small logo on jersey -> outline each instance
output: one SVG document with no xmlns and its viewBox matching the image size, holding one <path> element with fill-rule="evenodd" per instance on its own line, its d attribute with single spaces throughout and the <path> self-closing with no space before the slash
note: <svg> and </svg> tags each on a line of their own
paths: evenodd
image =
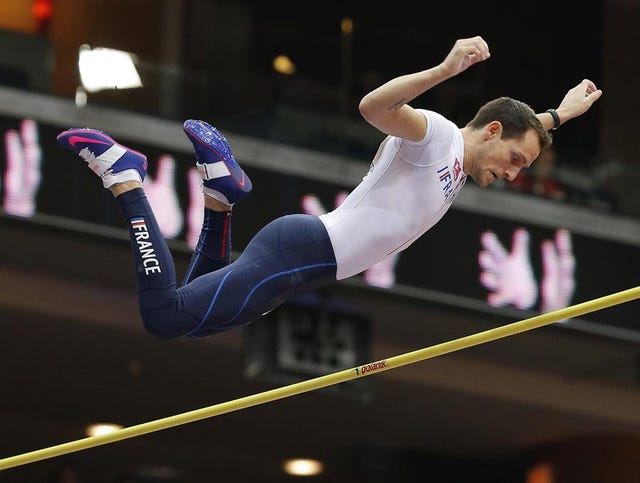
<svg viewBox="0 0 640 483">
<path fill-rule="evenodd" d="M 458 159 L 456 159 L 454 165 L 454 180 L 457 180 L 462 170 L 461 167 L 461 165 Z"/>
<path fill-rule="evenodd" d="M 140 217 L 130 219 L 130 225 L 132 229 L 137 248 L 141 258 L 142 269 L 144 270 L 145 275 L 162 272 L 158 258 L 152 243 L 149 239 L 149 233 L 144 218 Z"/>
</svg>

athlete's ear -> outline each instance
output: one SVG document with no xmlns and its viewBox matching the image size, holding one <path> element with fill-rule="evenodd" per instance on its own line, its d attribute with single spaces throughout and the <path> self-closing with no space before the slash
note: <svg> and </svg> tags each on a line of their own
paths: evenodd
<svg viewBox="0 0 640 483">
<path fill-rule="evenodd" d="M 489 140 L 501 137 L 502 131 L 502 126 L 501 122 L 497 121 L 492 121 L 485 126 L 483 130 L 485 140 Z"/>
</svg>

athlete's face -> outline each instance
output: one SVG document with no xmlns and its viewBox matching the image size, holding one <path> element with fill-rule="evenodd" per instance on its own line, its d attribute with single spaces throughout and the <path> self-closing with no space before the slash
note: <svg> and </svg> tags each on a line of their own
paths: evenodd
<svg viewBox="0 0 640 483">
<path fill-rule="evenodd" d="M 486 187 L 497 179 L 505 179 L 512 182 L 523 168 L 529 167 L 539 154 L 540 150 L 540 141 L 534 129 L 530 129 L 521 139 L 501 139 L 501 129 L 495 133 L 488 133 L 483 143 L 479 146 L 473 171 L 469 174 L 479 186 Z"/>
</svg>

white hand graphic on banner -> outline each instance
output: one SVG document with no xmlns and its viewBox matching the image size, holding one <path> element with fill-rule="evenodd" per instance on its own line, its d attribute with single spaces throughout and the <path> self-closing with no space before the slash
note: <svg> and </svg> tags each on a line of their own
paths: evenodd
<svg viewBox="0 0 640 483">
<path fill-rule="evenodd" d="M 529 233 L 523 228 L 519 228 L 514 232 L 511 252 L 507 252 L 494 233 L 487 231 L 481 235 L 482 250 L 479 255 L 479 263 L 481 270 L 480 281 L 490 292 L 486 299 L 488 303 L 495 306 L 513 305 L 522 309 L 533 308 L 538 293 L 529 255 Z M 540 285 L 540 311 L 545 313 L 569 306 L 575 290 L 575 263 L 570 232 L 566 230 L 557 230 L 554 240 L 544 240 L 541 245 L 542 279 Z"/>
<path fill-rule="evenodd" d="M 41 149 L 39 144 L 38 129 L 37 125 L 34 121 L 26 119 L 21 122 L 20 132 L 12 129 L 5 132 L 6 160 L 6 170 L 4 178 L 4 194 L 3 207 L 6 212 L 13 215 L 25 217 L 30 217 L 34 215 L 36 210 L 36 199 L 41 180 L 40 166 L 41 162 Z"/>
<path fill-rule="evenodd" d="M 147 172 L 144 182 L 144 188 L 151 206 L 154 212 L 163 235 L 168 238 L 173 238 L 177 236 L 182 229 L 184 222 L 183 216 L 175 186 L 175 161 L 173 157 L 168 155 L 161 155 L 158 160 L 158 169 L 154 180 Z"/>
<path fill-rule="evenodd" d="M 514 231 L 511 250 L 509 253 L 493 232 L 488 231 L 481 234 L 481 242 L 483 249 L 479 254 L 479 264 L 481 269 L 480 280 L 483 286 L 491 291 L 487 297 L 487 301 L 491 305 L 500 307 L 511 304 L 520 309 L 528 309 L 533 307 L 538 295 L 538 291 L 529 256 L 529 234 L 525 229 L 519 228 Z"/>
<path fill-rule="evenodd" d="M 541 247 L 543 273 L 541 284 L 541 311 L 547 312 L 563 308 L 569 305 L 575 289 L 575 260 L 572 249 L 571 234 L 566 230 L 557 230 L 555 237 L 555 242 L 551 240 L 544 240 Z"/>
</svg>

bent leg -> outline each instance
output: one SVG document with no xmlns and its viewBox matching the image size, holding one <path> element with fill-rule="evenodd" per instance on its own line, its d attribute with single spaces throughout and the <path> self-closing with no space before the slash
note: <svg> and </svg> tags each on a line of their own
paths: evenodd
<svg viewBox="0 0 640 483">
<path fill-rule="evenodd" d="M 215 271 L 229 264 L 231 256 L 231 225 L 232 211 L 215 211 L 205 208 L 204 211 L 204 217 L 202 229 L 196 246 L 193 253 L 182 284 L 185 285 L 203 274 Z"/>
<path fill-rule="evenodd" d="M 176 305 L 175 274 L 173 259 L 141 186 L 147 171 L 147 160 L 145 155 L 120 144 L 103 131 L 87 128 L 65 130 L 56 137 L 60 145 L 76 153 L 101 180 L 104 187 L 111 190 L 127 222 L 135 264 L 140 309 L 146 327 L 152 332 L 163 337 L 173 337 L 187 332 L 197 325 L 197 321 Z M 168 306 L 173 314 L 167 318 L 165 327 L 147 325 L 146 314 Z"/>
<path fill-rule="evenodd" d="M 227 265 L 230 261 L 231 247 L 231 211 L 234 204 L 248 195 L 252 188 L 251 180 L 235 160 L 232 150 L 224 135 L 214 127 L 203 121 L 187 120 L 183 125 L 183 130 L 193 145 L 196 157 L 196 166 L 202 180 L 202 187 L 205 198 L 204 216 L 202 229 L 183 283 L 186 284 L 203 274 L 215 271 Z"/>
<path fill-rule="evenodd" d="M 273 221 L 259 232 L 236 262 L 218 270 L 193 278 L 199 273 L 213 269 L 209 262 L 202 266 L 196 259 L 186 285 L 176 290 L 175 269 L 170 251 L 141 186 L 147 167 L 146 156 L 119 144 L 103 132 L 91 129 L 70 129 L 56 137 L 61 145 L 77 153 L 102 180 L 105 188 L 111 189 L 127 221 L 136 273 L 140 311 L 146 330 L 165 339 L 185 335 L 198 337 L 244 325 L 272 310 L 287 299 L 309 289 L 335 281 L 336 265 L 334 253 L 325 227 L 317 217 L 309 215 L 289 215 Z M 185 131 L 194 144 L 199 162 L 197 166 L 202 175 L 207 194 L 229 207 L 247 195 L 251 189 L 251 182 L 235 161 L 226 140 L 219 132 L 203 121 L 185 121 Z M 224 248 L 217 262 L 226 263 Z M 205 232 L 201 253 L 209 242 Z M 213 233 L 218 227 L 211 217 Z"/>
<path fill-rule="evenodd" d="M 176 291 L 177 299 L 175 306 L 189 312 L 197 324 L 185 334 L 194 337 L 203 337 L 211 334 L 245 325 L 277 307 L 286 300 L 300 293 L 335 281 L 336 265 L 334 253 L 324 226 L 317 217 L 309 215 L 289 215 L 273 221 L 260 230 L 236 261 L 217 271 L 200 276 Z M 153 321 L 148 323 L 147 328 L 155 333 L 162 331 L 167 325 L 176 326 L 171 321 L 174 310 L 168 307 L 154 310 L 147 315 L 153 316 Z"/>
<path fill-rule="evenodd" d="M 120 194 L 115 198 L 127 222 L 137 280 L 139 309 L 145 326 L 148 331 L 163 338 L 177 337 L 188 332 L 198 325 L 198 320 L 185 311 L 177 303 L 175 268 L 173 258 L 142 188 L 137 188 Z M 159 312 L 166 314 L 162 319 L 162 324 L 157 324 L 153 315 Z"/>
</svg>

